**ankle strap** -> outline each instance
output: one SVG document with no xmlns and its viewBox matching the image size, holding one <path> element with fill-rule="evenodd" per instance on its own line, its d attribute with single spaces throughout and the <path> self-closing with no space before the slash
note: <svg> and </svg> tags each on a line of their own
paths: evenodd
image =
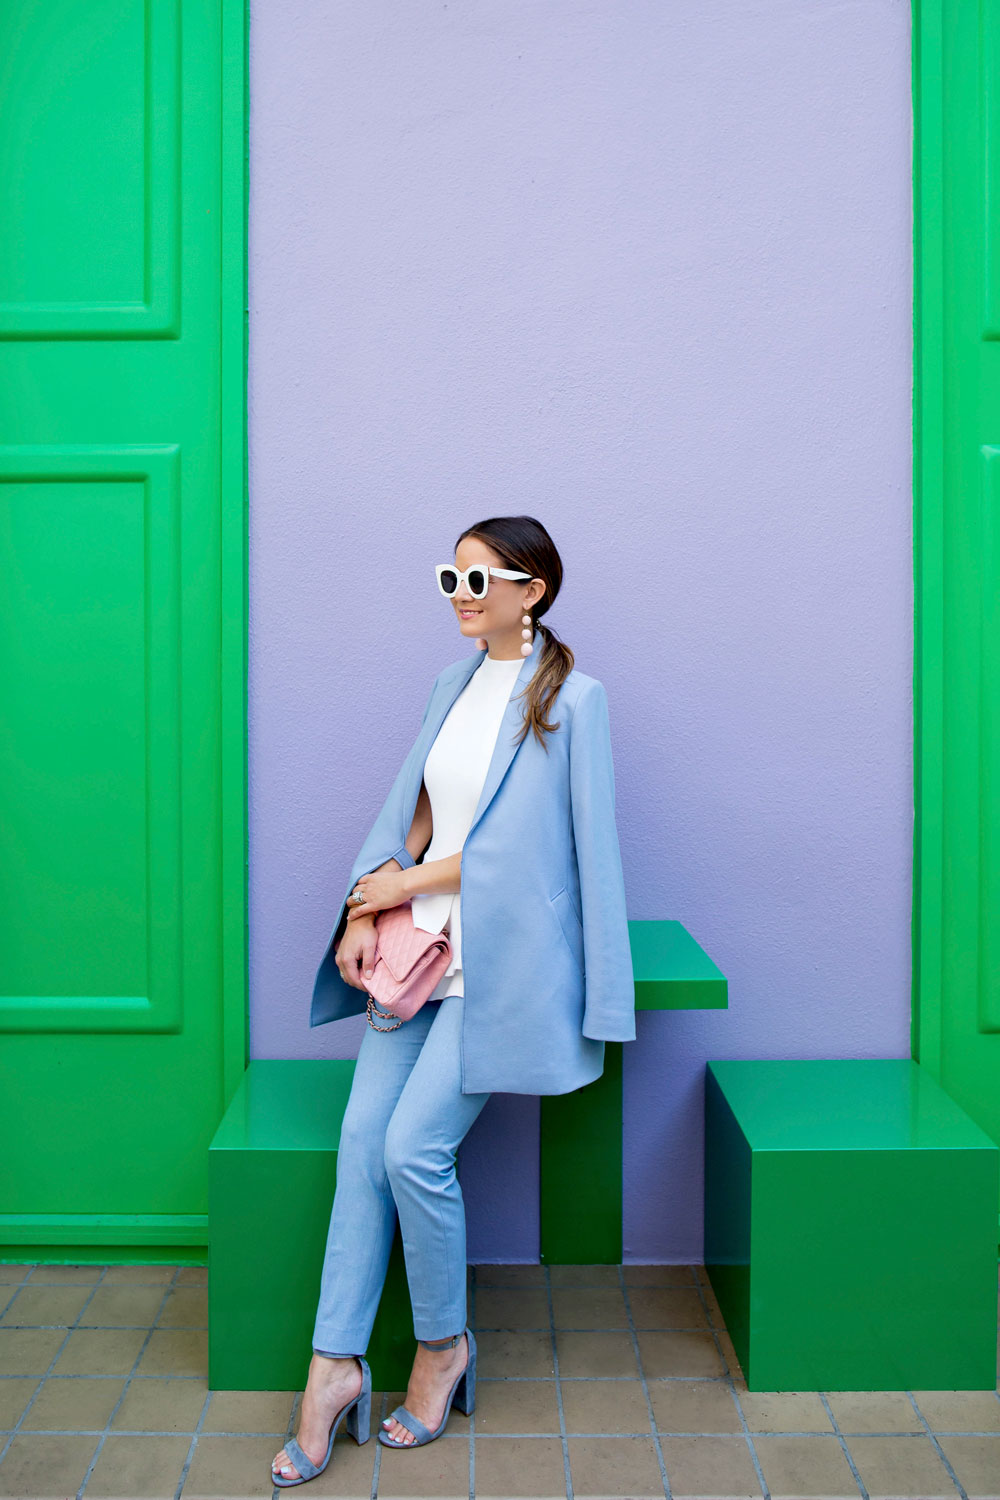
<svg viewBox="0 0 1000 1500">
<path fill-rule="evenodd" d="M 464 1331 L 449 1339 L 430 1341 L 418 1338 L 417 1342 L 425 1347 L 436 1349 L 454 1348 L 464 1335 Z"/>
</svg>

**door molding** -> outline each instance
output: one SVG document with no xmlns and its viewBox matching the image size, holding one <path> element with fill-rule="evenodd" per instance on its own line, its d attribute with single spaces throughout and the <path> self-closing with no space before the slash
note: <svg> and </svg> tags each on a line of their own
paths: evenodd
<svg viewBox="0 0 1000 1500">
<path fill-rule="evenodd" d="M 249 1060 L 248 971 L 248 443 L 248 405 L 249 39 L 249 0 L 222 0 L 221 7 L 221 295 L 221 453 L 220 498 L 222 534 L 221 625 L 222 933 L 223 1086 L 226 1104 L 236 1091 Z"/>
</svg>

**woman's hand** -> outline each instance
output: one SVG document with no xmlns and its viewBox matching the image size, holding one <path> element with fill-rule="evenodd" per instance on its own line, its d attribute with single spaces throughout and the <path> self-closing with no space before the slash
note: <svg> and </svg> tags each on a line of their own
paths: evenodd
<svg viewBox="0 0 1000 1500">
<path fill-rule="evenodd" d="M 376 948 L 376 933 L 374 915 L 348 926 L 335 951 L 335 961 L 343 979 L 348 984 L 367 992 L 361 977 L 363 973 L 370 975 L 374 964 Z"/>
<path fill-rule="evenodd" d="M 354 889 L 361 889 L 365 897 L 364 904 L 358 905 L 349 899 L 347 906 L 348 925 L 385 909 L 397 906 L 409 899 L 403 871 L 397 870 L 379 870 L 360 877 L 356 883 Z"/>
</svg>

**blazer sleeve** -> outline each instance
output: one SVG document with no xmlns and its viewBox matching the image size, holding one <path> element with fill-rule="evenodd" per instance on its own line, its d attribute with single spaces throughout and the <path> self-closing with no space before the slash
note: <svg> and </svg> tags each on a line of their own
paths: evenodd
<svg viewBox="0 0 1000 1500">
<path fill-rule="evenodd" d="M 433 682 L 422 716 L 420 730 L 398 773 L 375 826 L 377 828 L 388 813 L 400 802 L 409 778 L 411 763 L 417 751 L 420 741 L 420 736 L 427 719 L 440 676 Z M 395 858 L 404 869 L 414 866 L 415 861 L 403 842 L 375 863 L 370 868 L 359 873 L 369 873 L 390 858 Z M 358 856 L 359 860 L 364 858 L 364 849 Z M 404 831 L 404 838 L 409 831 L 407 827 Z M 352 879 L 351 888 L 357 882 Z"/>
<path fill-rule="evenodd" d="M 404 842 L 387 857 L 396 859 L 403 869 L 411 868 L 417 863 L 406 847 Z M 401 789 L 405 784 L 409 773 L 410 761 L 416 750 L 416 745 L 419 741 L 419 733 L 418 740 L 411 749 L 399 774 L 398 781 Z M 438 679 L 436 678 L 425 706 L 421 722 L 421 731 L 426 722 Z"/>
<path fill-rule="evenodd" d="M 382 807 L 356 857 L 330 940 L 330 946 L 338 943 L 346 927 L 346 911 L 347 901 L 358 879 L 378 868 L 390 858 L 396 858 L 405 869 L 416 863 L 403 842 L 394 845 L 401 829 L 404 838 L 409 829 L 403 829 L 403 796 L 409 781 L 410 772 L 421 743 L 421 733 L 428 717 L 441 674 L 433 682 L 423 713 L 420 729 L 387 795 Z M 387 830 L 396 830 L 391 836 Z"/>
<path fill-rule="evenodd" d="M 622 863 L 615 819 L 615 787 L 607 696 L 604 686 L 594 678 L 583 690 L 574 708 L 569 754 L 572 823 L 581 893 L 585 980 L 585 1005 L 582 1032 L 587 1038 L 622 1041 L 635 1040 L 635 992 Z"/>
</svg>

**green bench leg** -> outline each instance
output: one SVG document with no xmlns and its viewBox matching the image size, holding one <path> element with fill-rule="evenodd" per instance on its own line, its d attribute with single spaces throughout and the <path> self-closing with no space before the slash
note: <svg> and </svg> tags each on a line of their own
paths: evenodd
<svg viewBox="0 0 1000 1500">
<path fill-rule="evenodd" d="M 311 1354 L 311 1343 L 337 1151 L 268 1149 L 210 1152 L 209 1191 L 209 1389 L 303 1390 Z M 281 1214 L 274 1206 L 287 1201 L 295 1210 Z"/>
<path fill-rule="evenodd" d="M 622 1258 L 622 1042 L 605 1042 L 605 1067 L 601 1078 L 567 1094 L 541 1096 L 540 1143 L 540 1260 L 544 1263 L 589 1264 L 618 1264 Z"/>
</svg>

